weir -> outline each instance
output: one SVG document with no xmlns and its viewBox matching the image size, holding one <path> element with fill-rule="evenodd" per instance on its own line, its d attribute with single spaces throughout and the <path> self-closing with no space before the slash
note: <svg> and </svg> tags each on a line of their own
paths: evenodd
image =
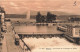
<svg viewBox="0 0 80 52">
<path fill-rule="evenodd" d="M 62 37 L 64 33 L 62 32 L 60 33 L 17 33 L 21 39 L 26 38 L 24 37 L 28 38 L 32 37 L 39 38 L 47 38 L 58 37 Z"/>
</svg>

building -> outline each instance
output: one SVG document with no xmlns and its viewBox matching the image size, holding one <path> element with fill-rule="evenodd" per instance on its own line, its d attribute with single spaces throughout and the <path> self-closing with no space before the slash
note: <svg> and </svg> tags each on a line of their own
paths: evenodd
<svg viewBox="0 0 80 52">
<path fill-rule="evenodd" d="M 4 25 L 5 15 L 5 13 L 4 8 L 0 7 L 0 21 L 2 25 Z"/>
<path fill-rule="evenodd" d="M 75 43 L 80 44 L 80 26 L 78 25 L 67 25 L 67 30 L 65 34 L 65 37 L 71 41 Z"/>
<path fill-rule="evenodd" d="M 4 27 L 5 23 L 5 13 L 4 8 L 0 7 L 0 31 L 1 33 L 1 29 Z"/>
<path fill-rule="evenodd" d="M 4 18 L 5 12 L 3 8 L 1 6 L 0 9 L 0 45 L 2 45 L 2 41 L 3 35 L 1 34 L 2 30 L 1 32 L 2 26 L 3 24 L 4 26 Z"/>
</svg>

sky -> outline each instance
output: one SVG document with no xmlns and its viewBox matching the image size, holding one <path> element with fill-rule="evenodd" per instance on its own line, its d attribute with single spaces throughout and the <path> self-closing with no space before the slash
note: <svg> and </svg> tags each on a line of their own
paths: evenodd
<svg viewBox="0 0 80 52">
<path fill-rule="evenodd" d="M 80 15 L 80 0 L 0 0 L 0 4 L 3 8 L 4 6 L 4 8 L 6 12 L 6 13 L 10 14 L 14 14 L 17 13 L 18 14 L 27 13 L 27 11 L 60 11 L 70 13 L 76 14 Z"/>
</svg>

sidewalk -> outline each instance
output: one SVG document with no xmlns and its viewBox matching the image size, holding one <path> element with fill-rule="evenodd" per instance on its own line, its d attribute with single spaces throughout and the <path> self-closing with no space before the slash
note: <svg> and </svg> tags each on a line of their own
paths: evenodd
<svg viewBox="0 0 80 52">
<path fill-rule="evenodd" d="M 2 46 L 0 46 L 0 52 L 2 52 Z"/>
<path fill-rule="evenodd" d="M 2 52 L 7 52 L 6 40 L 5 36 L 4 36 L 2 48 Z"/>
</svg>

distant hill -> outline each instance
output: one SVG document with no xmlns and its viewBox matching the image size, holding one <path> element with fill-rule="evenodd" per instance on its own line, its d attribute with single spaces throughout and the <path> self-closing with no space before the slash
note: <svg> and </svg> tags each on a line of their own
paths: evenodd
<svg viewBox="0 0 80 52">
<path fill-rule="evenodd" d="M 26 15 L 24 14 L 6 14 L 6 16 L 5 14 L 6 18 L 26 18 Z"/>
<path fill-rule="evenodd" d="M 56 18 L 58 20 L 68 20 L 70 18 L 80 18 L 80 15 L 57 15 Z M 36 19 L 36 15 L 31 15 L 31 19 Z M 45 16 L 46 16 L 46 15 L 45 14 Z"/>
<path fill-rule="evenodd" d="M 77 17 L 80 18 L 80 15 L 76 15 L 63 12 L 57 11 L 50 11 L 51 13 L 57 15 L 56 18 L 57 19 L 62 20 L 66 20 L 73 17 Z M 26 18 L 26 14 L 6 14 L 6 18 Z M 31 11 L 30 19 L 31 17 L 31 19 L 35 19 L 38 11 Z M 41 14 L 45 16 L 46 16 L 48 11 L 40 11 Z"/>
<path fill-rule="evenodd" d="M 80 18 L 80 15 L 60 15 L 56 17 L 58 20 L 68 20 L 70 18 Z"/>
<path fill-rule="evenodd" d="M 55 11 L 40 11 L 41 14 L 43 15 L 47 15 L 47 12 L 49 12 L 56 15 L 73 15 L 75 14 L 65 13 L 67 12 Z M 31 11 L 31 15 L 37 15 L 37 12 L 39 12 L 39 11 Z"/>
<path fill-rule="evenodd" d="M 77 15 L 64 12 L 58 11 L 49 11 L 51 13 L 57 15 L 56 18 L 56 19 L 61 20 L 68 20 L 69 18 L 76 17 L 80 18 L 80 15 Z M 38 11 L 31 11 L 31 18 L 34 19 L 36 18 L 37 12 L 40 12 Z M 46 16 L 48 11 L 44 11 L 40 11 L 41 15 L 42 15 Z"/>
</svg>

